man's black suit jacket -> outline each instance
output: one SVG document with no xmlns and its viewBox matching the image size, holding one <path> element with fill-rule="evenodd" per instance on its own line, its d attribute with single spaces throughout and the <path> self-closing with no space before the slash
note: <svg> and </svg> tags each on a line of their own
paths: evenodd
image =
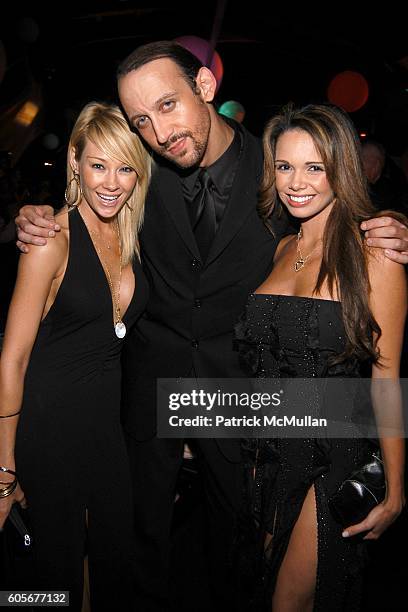
<svg viewBox="0 0 408 612">
<path fill-rule="evenodd" d="M 147 440 L 156 434 L 156 378 L 188 377 L 193 370 L 198 377 L 213 378 L 242 377 L 236 354 L 233 350 L 233 327 L 244 307 L 248 294 L 262 282 L 270 271 L 277 241 L 265 227 L 257 214 L 256 205 L 263 160 L 260 141 L 241 126 L 235 126 L 243 133 L 243 147 L 230 198 L 206 262 L 202 262 L 191 227 L 177 169 L 158 159 L 154 169 L 146 205 L 144 225 L 141 235 L 142 264 L 150 285 L 150 295 L 146 312 L 127 340 L 123 354 L 123 424 L 126 431 L 138 440 Z M 229 460 L 238 461 L 239 446 L 233 440 L 219 440 L 219 447 Z"/>
</svg>

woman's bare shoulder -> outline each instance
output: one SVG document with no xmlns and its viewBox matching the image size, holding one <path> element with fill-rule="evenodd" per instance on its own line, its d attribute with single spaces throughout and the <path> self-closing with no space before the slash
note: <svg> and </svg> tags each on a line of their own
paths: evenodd
<svg viewBox="0 0 408 612">
<path fill-rule="evenodd" d="M 33 246 L 27 254 L 23 254 L 20 260 L 20 268 L 29 270 L 32 269 L 40 269 L 46 266 L 55 269 L 57 276 L 60 269 L 64 266 L 69 246 L 69 230 L 68 211 L 61 209 L 55 216 L 56 221 L 60 226 L 61 230 L 56 232 L 54 237 L 49 237 L 45 246 Z"/>
<path fill-rule="evenodd" d="M 379 248 L 367 247 L 367 266 L 371 288 L 372 291 L 382 296 L 383 299 L 391 298 L 391 294 L 399 293 L 401 292 L 406 293 L 406 285 L 407 281 L 405 269 L 403 265 L 393 261 L 386 256 L 384 250 Z"/>
</svg>

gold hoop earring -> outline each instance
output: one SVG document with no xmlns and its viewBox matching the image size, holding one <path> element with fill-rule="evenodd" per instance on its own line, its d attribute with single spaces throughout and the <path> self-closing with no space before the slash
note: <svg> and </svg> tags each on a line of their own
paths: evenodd
<svg viewBox="0 0 408 612">
<path fill-rule="evenodd" d="M 64 193 L 65 202 L 70 206 L 76 206 L 79 204 L 72 204 L 70 203 L 72 186 L 72 183 L 74 180 L 80 193 L 81 191 L 80 182 L 79 178 L 79 174 L 78 174 L 74 172 L 74 174 L 67 186 Z"/>
</svg>

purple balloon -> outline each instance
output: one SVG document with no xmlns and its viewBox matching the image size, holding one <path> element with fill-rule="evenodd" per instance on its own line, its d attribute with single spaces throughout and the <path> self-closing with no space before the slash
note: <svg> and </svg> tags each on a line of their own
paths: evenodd
<svg viewBox="0 0 408 612">
<path fill-rule="evenodd" d="M 203 65 L 207 65 L 208 59 L 210 52 L 210 42 L 206 40 L 196 36 L 189 35 L 176 38 L 175 41 L 196 56 L 200 60 Z M 217 51 L 214 49 L 210 66 L 208 66 L 215 76 L 217 83 L 216 92 L 217 92 L 221 84 L 223 76 L 223 66 L 222 61 Z"/>
</svg>

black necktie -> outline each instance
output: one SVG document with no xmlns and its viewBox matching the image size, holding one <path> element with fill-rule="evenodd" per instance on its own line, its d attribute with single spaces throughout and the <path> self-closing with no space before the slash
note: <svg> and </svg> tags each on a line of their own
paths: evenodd
<svg viewBox="0 0 408 612">
<path fill-rule="evenodd" d="M 193 230 L 203 261 L 205 261 L 216 232 L 216 220 L 215 207 L 212 178 L 204 167 L 198 175 L 199 186 L 199 190 L 191 204 L 191 217 Z"/>
</svg>

